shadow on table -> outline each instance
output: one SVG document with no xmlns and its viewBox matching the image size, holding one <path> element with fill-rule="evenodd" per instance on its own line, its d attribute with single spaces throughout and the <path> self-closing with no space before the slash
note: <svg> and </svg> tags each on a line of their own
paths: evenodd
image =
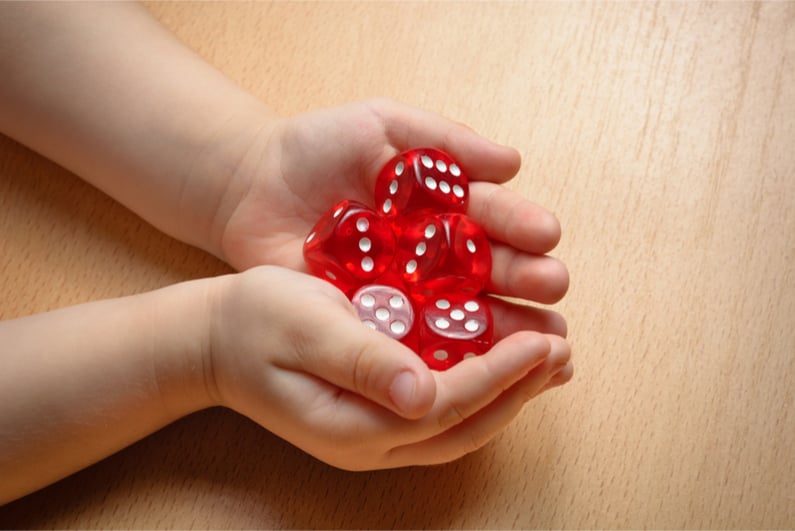
<svg viewBox="0 0 795 531">
<path fill-rule="evenodd" d="M 318 461 L 233 412 L 218 408 L 191 415 L 117 454 L 54 485 L 0 508 L 0 526 L 7 528 L 163 528 L 439 528 L 488 521 L 504 491 L 496 477 L 500 472 L 499 448 L 487 448 L 447 465 L 355 473 L 338 470 Z M 532 482 L 544 484 L 544 466 Z"/>
</svg>

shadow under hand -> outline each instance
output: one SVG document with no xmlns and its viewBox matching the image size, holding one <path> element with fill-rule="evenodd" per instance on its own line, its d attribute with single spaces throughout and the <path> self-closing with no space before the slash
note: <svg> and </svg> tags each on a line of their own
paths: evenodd
<svg viewBox="0 0 795 531">
<path fill-rule="evenodd" d="M 0 526 L 14 528 L 130 528 L 134 527 L 227 528 L 425 528 L 463 527 L 489 519 L 505 493 L 499 478 L 505 463 L 500 463 L 498 443 L 447 465 L 368 472 L 347 472 L 327 466 L 232 411 L 218 408 L 193 414 L 93 466 L 40 491 L 0 508 Z"/>
</svg>

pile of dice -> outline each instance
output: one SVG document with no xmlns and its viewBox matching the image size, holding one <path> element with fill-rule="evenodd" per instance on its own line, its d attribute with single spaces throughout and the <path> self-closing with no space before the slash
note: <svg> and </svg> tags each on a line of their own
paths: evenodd
<svg viewBox="0 0 795 531">
<path fill-rule="evenodd" d="M 492 260 L 488 239 L 482 228 L 465 214 L 469 193 L 467 175 L 448 154 L 430 147 L 406 151 L 390 160 L 380 172 L 375 185 L 375 209 L 354 200 L 344 200 L 336 204 L 319 220 L 306 239 L 303 248 L 304 259 L 311 273 L 332 283 L 349 297 L 363 323 L 400 341 L 419 354 L 431 369 L 445 370 L 467 357 L 484 354 L 493 344 L 492 316 L 484 291 L 490 276 Z"/>
</svg>

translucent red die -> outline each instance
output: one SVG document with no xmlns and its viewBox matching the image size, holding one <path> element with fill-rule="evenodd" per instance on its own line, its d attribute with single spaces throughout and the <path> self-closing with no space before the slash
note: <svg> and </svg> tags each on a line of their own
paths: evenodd
<svg viewBox="0 0 795 531">
<path fill-rule="evenodd" d="M 316 224 L 305 240 L 303 254 L 309 271 L 315 276 L 326 279 L 350 296 L 353 291 L 381 276 L 390 266 L 393 260 L 396 242 L 390 222 L 362 203 L 350 200 L 343 200 L 332 207 Z"/>
<path fill-rule="evenodd" d="M 375 202 L 378 212 L 390 218 L 401 216 L 420 210 L 429 209 L 438 212 L 466 212 L 468 197 L 468 178 L 459 165 L 447 154 L 439 150 L 431 148 L 422 148 L 407 151 L 395 157 L 384 166 L 377 178 L 375 186 Z"/>
<path fill-rule="evenodd" d="M 420 349 L 419 354 L 429 367 L 436 370 L 444 370 L 469 357 L 480 355 L 489 350 L 493 343 L 493 318 L 486 298 L 468 296 L 458 293 L 451 293 L 430 297 L 423 306 L 418 320 Z"/>
<path fill-rule="evenodd" d="M 475 295 L 484 289 L 490 277 L 492 260 L 488 239 L 482 228 L 466 215 L 457 213 L 435 213 L 424 211 L 409 216 L 398 222 L 396 229 L 398 236 L 394 267 L 402 276 L 411 294 L 421 301 L 434 294 L 458 292 L 471 296 Z"/>
<path fill-rule="evenodd" d="M 416 351 L 417 345 L 415 325 L 415 314 L 412 302 L 407 294 L 393 286 L 378 284 L 370 284 L 358 289 L 350 299 L 360 319 L 364 325 L 405 343 Z"/>
</svg>

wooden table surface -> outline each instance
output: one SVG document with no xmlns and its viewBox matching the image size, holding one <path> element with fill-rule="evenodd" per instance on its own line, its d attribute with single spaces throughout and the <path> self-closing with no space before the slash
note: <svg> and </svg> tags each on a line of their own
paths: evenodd
<svg viewBox="0 0 795 531">
<path fill-rule="evenodd" d="M 532 401 L 508 429 L 481 451 L 445 466 L 352 474 L 325 466 L 231 411 L 216 409 L 192 415 L 86 470 L 0 509 L 0 524 L 7 527 L 177 528 L 560 528 L 795 528 L 795 3 L 494 3 L 173 3 L 148 5 L 157 17 L 218 68 L 286 115 L 372 96 L 388 96 L 444 114 L 521 151 L 525 164 L 513 188 L 554 211 L 562 221 L 565 236 L 555 254 L 570 266 L 570 294 L 555 307 L 568 318 L 577 376 L 569 385 Z M 0 142 L 0 318 L 10 318 L 85 301 L 136 293 L 183 280 L 228 272 L 227 265 L 161 234 L 71 174 L 5 137 Z"/>
</svg>

